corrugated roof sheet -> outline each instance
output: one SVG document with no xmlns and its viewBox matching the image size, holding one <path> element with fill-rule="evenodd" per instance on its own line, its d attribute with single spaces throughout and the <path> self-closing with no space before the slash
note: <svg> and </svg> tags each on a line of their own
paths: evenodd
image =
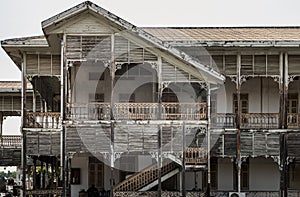
<svg viewBox="0 0 300 197">
<path fill-rule="evenodd" d="M 213 27 L 185 28 L 175 27 L 177 28 L 153 27 L 146 27 L 148 28 L 143 28 L 145 31 L 162 40 L 163 41 L 226 41 L 300 41 L 300 27 Z"/>
<path fill-rule="evenodd" d="M 223 42 L 230 41 L 300 41 L 300 27 L 201 27 L 197 28 L 191 27 L 192 28 L 186 27 L 182 28 L 178 27 L 169 27 L 171 28 L 163 27 L 144 27 L 143 30 L 152 35 L 163 41 L 201 41 L 218 41 L 216 42 L 225 41 Z M 10 39 L 2 41 L 2 44 L 14 45 L 48 45 L 46 38 L 43 36 L 35 36 L 33 37 L 29 37 Z"/>
<path fill-rule="evenodd" d="M 41 35 L 43 36 L 32 36 L 30 37 L 14 38 L 1 41 L 1 44 L 4 45 L 9 45 L 32 46 L 48 46 L 48 43 L 45 37 L 45 36 Z"/>
</svg>

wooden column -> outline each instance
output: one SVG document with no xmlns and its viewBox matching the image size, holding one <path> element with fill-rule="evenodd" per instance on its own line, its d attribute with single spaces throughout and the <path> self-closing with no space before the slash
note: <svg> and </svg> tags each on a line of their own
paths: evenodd
<svg viewBox="0 0 300 197">
<path fill-rule="evenodd" d="M 284 61 L 283 65 L 284 69 L 284 79 L 283 77 L 284 81 L 284 100 L 283 107 L 284 105 L 283 114 L 283 128 L 286 129 L 288 128 L 287 123 L 288 107 L 288 96 L 289 82 L 288 65 L 288 55 L 286 52 L 284 55 Z"/>
<path fill-rule="evenodd" d="M 40 177 L 40 189 L 44 189 L 45 187 L 44 183 L 45 177 L 44 168 L 43 170 L 44 164 L 44 162 L 43 161 L 39 161 L 41 162 L 40 165 L 40 170 L 41 168 L 40 174 L 41 172 Z"/>
<path fill-rule="evenodd" d="M 288 76 L 288 54 L 286 53 L 281 53 L 280 56 L 280 72 L 281 76 L 280 87 L 281 87 L 280 92 L 280 120 L 281 123 L 279 128 L 286 129 L 288 128 L 287 122 L 288 106 L 288 83 L 289 85 Z M 281 133 L 280 136 L 280 197 L 286 197 L 288 196 L 287 191 L 287 169 L 288 171 L 287 162 L 287 150 L 286 141 L 287 133 Z"/>
<path fill-rule="evenodd" d="M 284 117 L 284 57 L 283 53 L 280 53 L 279 60 L 279 70 L 280 74 L 279 85 L 280 102 L 279 105 L 279 129 L 284 128 L 283 123 Z"/>
<path fill-rule="evenodd" d="M 26 173 L 27 165 L 27 159 L 26 154 L 27 156 L 26 137 L 26 133 L 24 129 L 26 126 L 26 111 L 27 113 L 26 104 L 26 95 L 27 87 L 26 68 L 26 55 L 27 54 L 23 53 L 22 66 L 22 78 L 21 76 L 22 82 L 22 86 L 21 105 L 21 112 L 22 120 L 21 118 L 22 138 L 22 184 L 23 196 L 26 196 L 26 177 L 27 171 Z"/>
<path fill-rule="evenodd" d="M 210 131 L 211 121 L 211 92 L 210 85 L 208 82 L 207 87 L 207 118 L 208 122 L 207 129 L 207 196 L 210 196 L 211 184 L 211 149 L 211 135 Z"/>
<path fill-rule="evenodd" d="M 242 191 L 241 190 L 241 150 L 241 138 L 240 140 L 241 134 L 240 122 L 241 118 L 241 103 L 240 99 L 241 85 L 241 56 L 239 53 L 237 56 L 237 77 L 236 81 L 237 101 L 238 104 L 237 109 L 236 119 L 237 131 L 237 172 L 238 188 L 238 192 Z"/>
<path fill-rule="evenodd" d="M 61 143 L 61 148 L 60 153 L 61 155 L 60 160 L 61 174 L 61 178 L 63 185 L 63 192 L 62 196 L 66 197 L 67 195 L 67 191 L 66 172 L 65 174 L 66 168 L 66 143 L 65 145 L 66 137 L 65 126 L 63 123 L 63 122 L 66 118 L 66 114 L 65 112 L 66 108 L 65 97 L 65 87 L 64 89 L 65 83 L 65 68 L 66 56 L 65 58 L 66 50 L 66 46 L 65 48 L 66 42 L 66 36 L 64 33 L 61 43 L 61 75 L 60 79 L 61 97 L 61 110 L 60 114 L 61 116 L 61 137 L 60 135 Z"/>
<path fill-rule="evenodd" d="M 157 158 L 157 162 L 158 180 L 158 186 L 157 193 L 158 191 L 158 196 L 161 196 L 162 184 L 161 178 L 162 174 L 161 175 L 162 161 L 162 145 L 161 147 L 162 130 L 161 125 L 158 125 L 157 140 L 157 153 L 158 151 Z M 162 94 L 163 90 L 162 77 L 162 58 L 160 57 L 158 57 L 158 68 L 157 66 L 158 84 L 158 120 L 161 120 L 162 118 Z"/>
<path fill-rule="evenodd" d="M 185 134 L 186 136 L 185 127 L 185 123 L 183 123 L 182 128 L 182 137 L 183 135 L 182 139 L 183 143 L 182 141 L 182 152 L 183 154 L 182 159 L 183 157 L 182 166 L 182 175 L 181 173 L 182 179 L 182 196 L 185 197 L 186 195 L 186 186 L 185 175 L 186 177 L 185 168 L 185 164 L 186 156 L 185 152 L 186 148 L 186 141 Z"/>
<path fill-rule="evenodd" d="M 4 135 L 3 134 L 3 114 L 4 113 L 0 112 L 0 136 Z"/>
<path fill-rule="evenodd" d="M 111 36 L 111 63 L 110 67 L 111 75 L 111 91 L 110 100 L 111 98 L 110 105 L 111 105 L 110 110 L 110 125 L 111 129 L 110 138 L 110 161 L 111 162 L 110 171 L 111 175 L 110 180 L 110 187 L 111 193 L 110 191 L 110 196 L 113 197 L 114 183 L 114 159 L 115 161 L 114 154 L 114 113 L 114 94 L 115 76 L 115 59 L 114 55 L 115 51 L 115 36 L 113 33 Z"/>
<path fill-rule="evenodd" d="M 288 170 L 287 163 L 287 152 L 286 139 L 286 135 L 285 133 L 281 133 L 280 136 L 280 167 L 279 165 L 280 173 L 280 197 L 286 197 L 288 196 L 287 191 L 287 178 L 286 171 Z"/>
<path fill-rule="evenodd" d="M 37 176 L 36 171 L 36 163 L 37 159 L 35 156 L 33 159 L 33 188 L 35 191 L 36 187 L 36 182 L 37 184 L 36 177 L 37 179 L 36 174 Z"/>
</svg>

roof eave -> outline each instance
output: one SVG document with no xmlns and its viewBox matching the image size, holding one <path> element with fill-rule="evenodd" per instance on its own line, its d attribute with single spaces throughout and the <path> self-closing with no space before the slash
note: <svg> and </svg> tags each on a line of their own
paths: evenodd
<svg viewBox="0 0 300 197">
<path fill-rule="evenodd" d="M 273 41 L 268 40 L 250 41 L 229 41 L 225 40 L 227 41 L 164 41 L 167 43 L 173 46 L 194 46 L 213 47 L 262 47 L 299 47 L 300 45 L 300 41 L 298 40 L 284 40 L 280 41 L 272 40 Z"/>
</svg>

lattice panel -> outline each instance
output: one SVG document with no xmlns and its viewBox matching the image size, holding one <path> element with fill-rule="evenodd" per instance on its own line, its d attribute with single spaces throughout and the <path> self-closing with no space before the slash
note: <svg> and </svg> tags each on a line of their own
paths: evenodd
<svg viewBox="0 0 300 197">
<path fill-rule="evenodd" d="M 115 56 L 116 62 L 125 63 L 142 63 L 145 61 L 157 61 L 157 56 L 153 54 L 146 48 L 140 46 L 120 36 L 116 36 L 115 39 Z"/>
<path fill-rule="evenodd" d="M 26 69 L 26 73 L 29 75 L 60 75 L 60 66 L 61 64 L 60 59 L 60 55 L 44 54 L 28 54 L 27 56 Z"/>
<path fill-rule="evenodd" d="M 170 81 L 175 82 L 179 81 L 181 82 L 196 81 L 200 81 L 199 79 L 192 75 L 186 72 L 180 68 L 171 64 L 166 61 L 163 60 L 162 65 L 162 80 L 165 81 Z"/>
<path fill-rule="evenodd" d="M 107 61 L 111 59 L 111 40 L 110 36 L 67 36 L 66 47 L 66 55 L 68 60 L 71 61 L 92 60 L 94 60 Z"/>
<path fill-rule="evenodd" d="M 291 75 L 300 75 L 300 55 L 289 55 L 288 58 L 288 68 L 289 66 L 288 74 Z"/>
</svg>

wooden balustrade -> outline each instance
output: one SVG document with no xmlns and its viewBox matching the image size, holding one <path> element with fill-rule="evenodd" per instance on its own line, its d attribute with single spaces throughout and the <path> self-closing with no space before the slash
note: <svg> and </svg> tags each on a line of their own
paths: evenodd
<svg viewBox="0 0 300 197">
<path fill-rule="evenodd" d="M 206 164 L 207 162 L 207 149 L 198 147 L 194 148 L 192 147 L 190 147 L 186 149 L 185 154 L 185 161 L 186 165 L 193 165 Z"/>
<path fill-rule="evenodd" d="M 162 115 L 163 119 L 172 120 L 204 120 L 206 119 L 207 111 L 207 107 L 206 103 L 162 103 Z"/>
<path fill-rule="evenodd" d="M 47 128 L 58 129 L 60 126 L 60 112 L 27 112 L 26 117 L 26 125 L 24 125 L 28 128 Z"/>
<path fill-rule="evenodd" d="M 129 197 L 127 196 L 134 197 L 158 197 L 158 195 L 157 191 L 145 191 L 147 192 L 131 191 L 121 192 L 117 191 L 119 192 L 114 192 L 113 196 L 116 197 Z M 180 197 L 182 196 L 182 192 L 176 191 L 161 191 L 161 197 Z M 203 197 L 207 196 L 205 192 L 201 191 L 187 191 L 186 193 L 186 197 Z"/>
<path fill-rule="evenodd" d="M 37 189 L 35 190 L 27 190 L 26 192 L 28 195 L 41 196 L 39 195 L 44 196 L 62 196 L 62 189 Z"/>
<path fill-rule="evenodd" d="M 242 113 L 240 119 L 241 128 L 278 128 L 279 126 L 279 114 L 277 113 Z M 222 128 L 235 128 L 236 126 L 236 115 L 232 113 L 219 113 L 217 114 L 212 114 L 212 125 L 213 127 Z"/>
<path fill-rule="evenodd" d="M 157 119 L 158 115 L 158 103 L 115 103 L 114 108 L 114 118 L 118 120 L 150 120 Z"/>
<path fill-rule="evenodd" d="M 299 128 L 300 126 L 300 114 L 296 113 L 289 113 L 287 117 L 287 122 L 288 128 Z"/>
<path fill-rule="evenodd" d="M 6 148 L 12 147 L 16 147 L 20 148 L 22 145 L 22 143 L 21 136 L 4 135 L 3 135 L 1 136 L 0 137 L 0 143 L 1 147 L 8 147 Z"/>
<path fill-rule="evenodd" d="M 277 113 L 244 113 L 246 114 L 241 114 L 240 120 L 241 124 L 241 128 L 278 128 L 279 126 L 279 114 Z"/>
<path fill-rule="evenodd" d="M 217 114 L 212 114 L 211 120 L 214 127 L 221 128 L 232 128 L 236 127 L 236 115 L 232 113 L 219 113 Z"/>
<path fill-rule="evenodd" d="M 159 117 L 159 103 L 115 103 L 114 106 L 113 113 L 114 119 L 119 120 L 157 120 Z M 162 103 L 161 119 L 166 120 L 206 120 L 206 103 Z M 69 120 L 110 120 L 110 103 L 91 103 L 85 104 L 76 103 L 68 105 L 69 113 Z"/>
</svg>

